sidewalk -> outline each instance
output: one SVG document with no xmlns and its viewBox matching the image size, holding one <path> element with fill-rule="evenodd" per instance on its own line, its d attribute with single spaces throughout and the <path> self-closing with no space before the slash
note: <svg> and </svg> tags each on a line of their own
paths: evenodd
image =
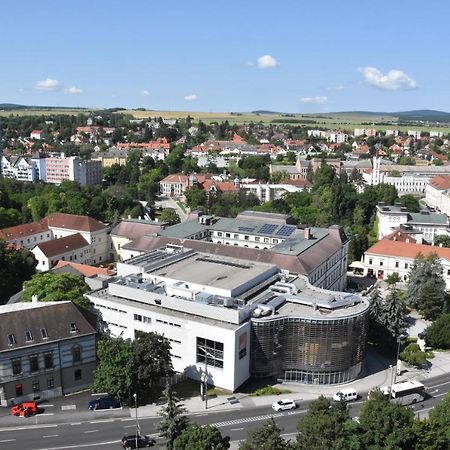
<svg viewBox="0 0 450 450">
<path fill-rule="evenodd" d="M 281 383 L 274 386 L 283 389 L 289 389 L 291 393 L 284 396 L 297 401 L 306 401 L 315 399 L 321 395 L 330 397 L 342 388 L 349 386 L 355 388 L 359 395 L 363 395 L 373 388 L 391 384 L 394 369 L 389 367 L 389 361 L 372 353 L 367 360 L 365 370 L 366 376 L 350 383 L 330 386 L 308 385 L 296 383 Z M 261 406 L 269 407 L 283 396 L 269 396 L 253 397 L 246 393 L 238 393 L 225 396 L 219 396 L 208 399 L 208 409 L 205 408 L 205 404 L 199 396 L 183 400 L 183 404 L 189 413 L 208 413 Z M 413 368 L 403 369 L 402 374 L 396 377 L 396 382 L 415 379 L 420 381 L 446 374 L 450 374 L 450 352 L 437 352 L 431 362 L 431 367 L 427 369 L 417 369 Z M 156 417 L 161 409 L 161 405 L 150 404 L 138 408 L 138 417 Z M 130 407 L 130 416 L 135 417 L 135 409 Z"/>
</svg>

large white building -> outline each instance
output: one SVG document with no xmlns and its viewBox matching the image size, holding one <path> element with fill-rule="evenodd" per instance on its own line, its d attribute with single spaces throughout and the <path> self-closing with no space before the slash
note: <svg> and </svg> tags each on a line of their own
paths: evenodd
<svg viewBox="0 0 450 450">
<path fill-rule="evenodd" d="M 425 200 L 428 206 L 449 216 L 450 216 L 450 175 L 441 175 L 432 178 L 428 184 L 425 191 Z"/>
<path fill-rule="evenodd" d="M 111 279 L 107 287 L 88 293 L 87 297 L 112 335 L 134 339 L 136 331 L 161 333 L 170 341 L 173 367 L 178 372 L 185 372 L 190 379 L 201 380 L 206 376 L 210 384 L 234 391 L 251 376 L 280 376 L 292 381 L 313 382 L 316 378 L 326 385 L 355 379 L 360 372 L 364 358 L 367 324 L 368 302 L 359 296 L 322 290 L 312 287 L 305 278 L 280 270 L 273 264 L 208 254 L 174 245 L 168 245 L 164 248 L 151 251 L 117 264 L 117 277 Z M 271 333 L 278 328 L 279 344 L 276 351 L 270 347 L 275 340 Z M 313 324 L 323 326 L 321 333 L 304 331 Z M 284 336 L 285 321 L 297 330 Z M 296 344 L 289 342 L 293 339 L 300 339 Z M 263 331 L 268 326 L 270 336 Z M 336 319 L 336 327 L 330 326 Z"/>
<path fill-rule="evenodd" d="M 400 205 L 386 205 L 382 203 L 376 206 L 377 211 L 378 231 L 378 238 L 379 240 L 390 234 L 396 229 L 405 224 L 409 225 L 414 234 L 416 239 L 420 234 L 420 241 L 425 241 L 425 243 L 434 244 L 435 237 L 439 235 L 449 235 L 449 224 L 448 217 L 444 214 L 440 214 L 432 213 L 427 210 L 423 210 L 417 213 L 408 212 L 407 208 Z"/>
<path fill-rule="evenodd" d="M 378 279 L 384 279 L 388 276 L 394 273 L 398 273 L 401 279 L 406 281 L 415 258 L 421 253 L 425 257 L 433 253 L 437 254 L 443 267 L 443 277 L 445 281 L 447 289 L 450 289 L 450 248 L 388 240 L 383 239 L 376 243 L 365 252 L 363 258 L 363 274 L 366 276 L 372 276 Z"/>
</svg>

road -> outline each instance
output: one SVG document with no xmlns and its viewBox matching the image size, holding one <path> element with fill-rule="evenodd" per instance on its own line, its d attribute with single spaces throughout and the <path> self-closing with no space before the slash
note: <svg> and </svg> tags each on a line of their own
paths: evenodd
<svg viewBox="0 0 450 450">
<path fill-rule="evenodd" d="M 188 216 L 187 212 L 182 209 L 179 205 L 176 200 L 168 197 L 160 197 L 160 199 L 156 201 L 155 202 L 155 207 L 168 208 L 173 209 L 176 211 L 180 218 L 181 222 L 183 222 L 187 220 Z"/>
<path fill-rule="evenodd" d="M 31 419 L 17 418 L 17 426 L 13 426 L 0 428 L 0 448 L 10 449 L 45 450 L 60 450 L 80 448 L 86 448 L 98 450 L 120 448 L 120 438 L 127 434 L 133 434 L 135 430 L 135 418 L 113 416 L 112 413 L 104 412 L 108 417 L 103 416 L 99 417 L 93 414 L 92 420 L 81 420 L 77 422 L 32 424 Z M 259 427 L 267 420 L 273 417 L 282 429 L 285 436 L 293 436 L 296 431 L 296 426 L 301 416 L 305 414 L 310 402 L 301 402 L 297 410 L 282 412 L 274 412 L 270 406 L 264 406 L 224 410 L 212 413 L 208 412 L 194 413 L 189 415 L 190 420 L 201 425 L 212 424 L 219 428 L 223 435 L 228 435 L 236 447 L 238 441 L 245 439 L 248 431 Z M 431 397 L 420 404 L 414 405 L 414 409 L 419 416 L 426 414 L 437 405 L 450 390 L 450 375 L 443 375 L 424 382 Z M 157 430 L 160 417 L 144 417 L 138 419 L 142 433 L 154 436 L 161 446 L 162 440 L 158 437 Z M 349 404 L 351 417 L 358 416 L 363 399 Z"/>
</svg>

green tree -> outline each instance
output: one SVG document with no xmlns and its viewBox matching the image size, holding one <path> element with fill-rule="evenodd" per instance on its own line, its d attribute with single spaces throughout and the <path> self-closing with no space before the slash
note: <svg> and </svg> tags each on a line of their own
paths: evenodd
<svg viewBox="0 0 450 450">
<path fill-rule="evenodd" d="M 411 194 L 407 194 L 400 197 L 399 201 L 400 201 L 402 205 L 406 208 L 408 212 L 419 212 L 420 210 L 420 204 L 417 198 Z"/>
<path fill-rule="evenodd" d="M 133 352 L 131 366 L 134 367 L 134 376 L 135 390 L 141 398 L 145 398 L 149 395 L 156 384 L 161 378 L 171 376 L 173 372 L 170 353 L 170 341 L 162 335 L 152 332 L 148 333 L 136 331 L 135 338 L 133 342 Z"/>
<path fill-rule="evenodd" d="M 439 245 L 438 246 L 442 245 L 442 247 L 449 248 L 450 248 L 450 236 L 444 235 L 439 235 L 435 237 L 434 241 L 435 245 Z"/>
<path fill-rule="evenodd" d="M 386 277 L 386 281 L 389 286 L 394 286 L 398 283 L 401 282 L 401 279 L 398 272 L 393 272 L 393 273 L 389 275 Z"/>
<path fill-rule="evenodd" d="M 344 423 L 348 420 L 349 416 L 346 403 L 344 401 L 336 402 L 321 396 L 311 404 L 307 413 L 299 422 L 297 426 L 298 431 L 297 440 L 297 447 L 301 450 L 320 450 L 325 448 L 332 449 L 341 448 L 344 435 Z"/>
<path fill-rule="evenodd" d="M 445 398 L 437 405 L 430 411 L 429 418 L 430 425 L 435 427 L 444 431 L 446 436 L 448 448 L 450 447 L 450 394 L 447 394 Z"/>
<path fill-rule="evenodd" d="M 414 439 L 415 437 L 412 428 L 414 416 L 413 410 L 390 402 L 379 390 L 371 394 L 369 399 L 361 407 L 359 418 L 359 440 L 361 444 L 361 449 L 373 450 L 380 449 L 388 449 L 392 450 L 413 448 Z"/>
<path fill-rule="evenodd" d="M 399 296 L 399 292 L 396 288 L 391 288 L 385 300 L 383 318 L 385 326 L 393 338 L 397 339 L 400 336 L 405 332 L 406 326 L 404 308 L 400 300 Z"/>
<path fill-rule="evenodd" d="M 260 428 L 249 432 L 245 441 L 241 442 L 238 450 L 289 450 L 290 446 L 281 436 L 281 430 L 272 417 L 269 421 Z"/>
<path fill-rule="evenodd" d="M 27 248 L 21 248 L 19 249 L 0 238 L 0 304 L 6 302 L 10 297 L 12 295 L 18 292 L 22 289 L 22 283 L 27 280 L 30 279 L 35 272 L 35 268 L 37 264 L 33 254 Z"/>
<path fill-rule="evenodd" d="M 159 427 L 160 436 L 164 437 L 167 441 L 166 445 L 169 450 L 173 450 L 175 441 L 183 432 L 188 426 L 188 418 L 183 414 L 187 411 L 180 402 L 178 397 L 169 384 L 168 383 L 163 393 L 162 400 L 165 404 L 162 408 L 159 413 L 162 418 Z"/>
<path fill-rule="evenodd" d="M 33 295 L 38 296 L 38 301 L 44 302 L 63 301 L 71 301 L 84 308 L 89 308 L 89 301 L 83 296 L 89 289 L 88 285 L 84 282 L 83 278 L 71 273 L 64 273 L 42 272 L 34 275 L 31 280 L 24 282 L 24 288 L 23 297 L 25 301 L 31 301 Z"/>
<path fill-rule="evenodd" d="M 180 218 L 176 211 L 175 210 L 170 208 L 165 208 L 167 209 L 163 209 L 159 216 L 159 221 L 168 223 L 170 225 L 176 224 L 181 222 Z"/>
<path fill-rule="evenodd" d="M 175 439 L 173 447 L 174 450 L 224 450 L 230 448 L 229 437 L 222 437 L 219 429 L 211 425 L 200 426 L 195 424 L 190 426 L 189 426 Z"/>
<path fill-rule="evenodd" d="M 192 210 L 200 208 L 205 208 L 207 203 L 207 198 L 206 193 L 204 190 L 195 186 L 186 190 L 185 197 L 186 195 L 186 201 L 188 205 Z"/>
<path fill-rule="evenodd" d="M 92 387 L 93 392 L 107 392 L 126 403 L 130 398 L 132 384 L 133 380 L 133 367 L 131 363 L 133 347 L 131 341 L 120 338 L 104 337 L 97 342 L 97 354 L 98 362 L 97 367 L 94 372 L 94 381 Z"/>
<path fill-rule="evenodd" d="M 419 253 L 415 259 L 409 275 L 406 297 L 407 302 L 411 307 L 415 308 L 423 315 L 425 319 L 433 320 L 446 311 L 447 307 L 447 301 L 446 286 L 442 274 L 442 266 L 438 257 L 434 252 L 426 257 Z"/>
<path fill-rule="evenodd" d="M 426 338 L 427 344 L 434 348 L 445 349 L 450 349 L 450 312 L 442 315 L 433 322 L 426 330 Z"/>
<path fill-rule="evenodd" d="M 448 450 L 449 446 L 449 441 L 446 435 L 446 430 L 442 428 L 432 420 L 423 420 L 415 419 L 413 425 L 412 430 L 414 434 L 414 450 Z"/>
<path fill-rule="evenodd" d="M 316 171 L 314 181 L 314 190 L 317 190 L 324 186 L 330 187 L 337 176 L 333 167 L 327 164 L 322 164 L 320 168 Z"/>
<path fill-rule="evenodd" d="M 419 345 L 415 343 L 411 343 L 406 346 L 404 350 L 399 355 L 400 359 L 410 365 L 415 366 L 421 367 L 425 364 L 427 360 L 426 353 L 421 351 Z"/>
</svg>

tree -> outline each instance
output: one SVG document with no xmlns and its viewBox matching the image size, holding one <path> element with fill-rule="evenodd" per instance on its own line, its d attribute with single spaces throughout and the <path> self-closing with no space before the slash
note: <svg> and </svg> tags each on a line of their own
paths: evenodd
<svg viewBox="0 0 450 450">
<path fill-rule="evenodd" d="M 434 320 L 447 309 L 447 304 L 446 285 L 442 275 L 442 266 L 438 257 L 434 252 L 425 257 L 419 253 L 415 259 L 409 275 L 406 297 L 407 301 L 411 307 L 415 308 L 423 315 L 425 319 Z"/>
<path fill-rule="evenodd" d="M 165 403 L 159 414 L 162 418 L 159 426 L 160 436 L 161 436 L 167 439 L 167 447 L 169 450 L 173 450 L 175 441 L 183 432 L 188 426 L 188 418 L 184 414 L 186 410 L 183 405 L 179 402 L 179 398 L 168 383 L 163 393 L 162 399 Z"/>
<path fill-rule="evenodd" d="M 401 281 L 401 279 L 398 272 L 393 272 L 393 273 L 389 275 L 386 277 L 386 281 L 389 286 L 394 286 Z"/>
<path fill-rule="evenodd" d="M 405 332 L 406 326 L 404 310 L 403 306 L 400 301 L 399 296 L 399 292 L 396 288 L 391 288 L 386 298 L 385 302 L 383 316 L 384 324 L 392 337 L 396 339 L 400 336 Z"/>
<path fill-rule="evenodd" d="M 190 426 L 189 426 L 175 439 L 173 447 L 174 450 L 224 450 L 230 448 L 229 437 L 222 437 L 219 429 L 211 425 L 200 426 L 195 424 Z"/>
<path fill-rule="evenodd" d="M 358 439 L 361 445 L 360 449 L 411 449 L 415 438 L 412 428 L 414 414 L 413 410 L 390 402 L 379 390 L 372 392 L 369 400 L 365 402 L 361 408 L 359 418 L 360 426 L 358 430 Z"/>
<path fill-rule="evenodd" d="M 405 349 L 401 352 L 399 356 L 401 360 L 406 362 L 406 363 L 411 365 L 420 367 L 424 365 L 427 360 L 426 353 L 421 351 L 419 345 L 415 343 L 410 343 L 412 344 L 407 345 Z"/>
<path fill-rule="evenodd" d="M 447 445 L 450 446 L 450 394 L 447 394 L 445 398 L 437 405 L 430 411 L 429 420 L 430 424 L 435 427 L 444 431 L 447 439 Z"/>
<path fill-rule="evenodd" d="M 135 338 L 133 342 L 133 353 L 131 365 L 134 369 L 134 377 L 135 391 L 142 397 L 146 397 L 152 389 L 157 381 L 164 377 L 170 377 L 173 373 L 170 352 L 170 341 L 162 335 L 152 332 L 148 333 L 136 331 Z"/>
<path fill-rule="evenodd" d="M 408 212 L 419 212 L 420 210 L 420 204 L 417 198 L 410 194 L 408 194 L 400 197 L 399 201 L 400 201 L 402 205 L 406 208 Z"/>
<path fill-rule="evenodd" d="M 31 301 L 33 295 L 38 296 L 38 301 L 44 302 L 53 301 L 71 301 L 84 308 L 89 308 L 89 301 L 82 295 L 90 289 L 82 278 L 71 273 L 64 273 L 42 272 L 34 275 L 31 280 L 25 282 L 23 297 L 25 301 Z"/>
<path fill-rule="evenodd" d="M 170 208 L 165 208 L 167 209 L 163 209 L 159 216 L 159 221 L 168 223 L 170 225 L 176 224 L 181 222 L 180 218 L 176 211 L 175 210 Z"/>
<path fill-rule="evenodd" d="M 4 240 L 0 239 L 0 304 L 6 302 L 10 296 L 16 293 L 22 289 L 22 283 L 26 280 L 30 279 L 35 272 L 35 268 L 37 263 L 33 255 L 28 249 L 24 248 L 17 249 L 15 245 L 10 244 Z"/>
<path fill-rule="evenodd" d="M 105 337 L 97 342 L 97 351 L 98 365 L 94 372 L 94 381 L 92 387 L 93 392 L 107 392 L 124 402 L 130 399 L 130 388 L 132 387 L 133 375 L 133 367 L 131 363 L 132 353 L 132 341 L 120 338 Z"/>
<path fill-rule="evenodd" d="M 432 420 L 422 420 L 416 419 L 413 424 L 414 442 L 414 450 L 448 450 L 449 446 L 449 441 L 446 436 L 446 430 L 442 428 Z"/>
<path fill-rule="evenodd" d="M 344 401 L 336 402 L 321 396 L 318 399 L 312 402 L 308 411 L 304 418 L 300 420 L 297 426 L 298 431 L 297 440 L 297 448 L 303 450 L 320 450 L 326 448 L 332 449 L 337 448 L 342 444 L 344 433 L 344 423 L 348 420 L 349 416 L 347 406 Z"/>
<path fill-rule="evenodd" d="M 434 348 L 445 349 L 450 349 L 450 312 L 442 315 L 433 322 L 426 330 L 426 338 L 427 344 Z"/>
<path fill-rule="evenodd" d="M 442 245 L 442 247 L 449 248 L 450 248 L 450 236 L 444 235 L 439 235 L 435 237 L 434 241 L 435 245 Z"/>
<path fill-rule="evenodd" d="M 245 441 L 240 444 L 239 450 L 288 450 L 290 447 L 288 443 L 281 437 L 281 430 L 272 417 L 267 423 L 260 428 L 249 432 Z"/>
<path fill-rule="evenodd" d="M 186 195 L 186 201 L 189 207 L 193 210 L 198 208 L 202 208 L 206 207 L 207 201 L 206 191 L 195 186 L 186 190 L 185 197 Z"/>
</svg>

